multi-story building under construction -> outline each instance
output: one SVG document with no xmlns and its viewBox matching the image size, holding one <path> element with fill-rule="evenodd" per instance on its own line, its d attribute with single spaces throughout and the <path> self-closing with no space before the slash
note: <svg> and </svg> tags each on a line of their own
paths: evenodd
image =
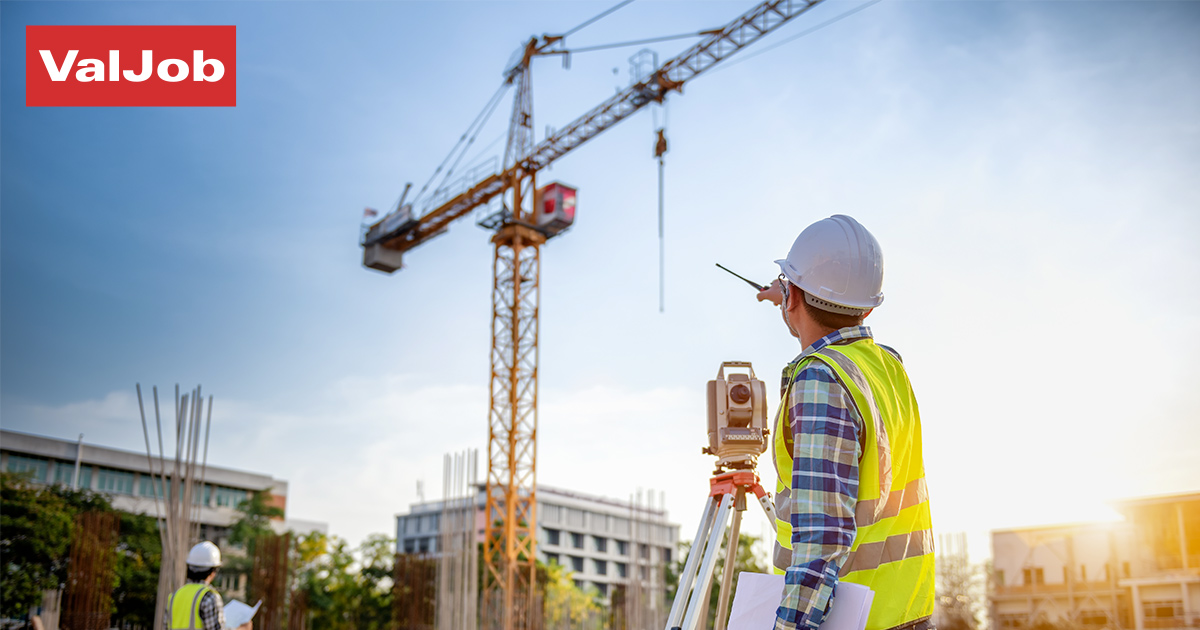
<svg viewBox="0 0 1200 630">
<path fill-rule="evenodd" d="M 1126 519 L 1117 522 L 1047 526 L 992 531 L 994 586 L 989 602 L 993 630 L 1058 627 L 1123 630 L 1200 628 L 1200 492 L 1126 500 L 1113 505 Z"/>
<path fill-rule="evenodd" d="M 582 588 L 593 588 L 603 597 L 608 597 L 613 586 L 634 579 L 659 587 L 662 578 L 660 569 L 673 561 L 679 539 L 679 525 L 668 521 L 665 510 L 539 485 L 537 493 L 538 535 L 537 556 L 544 563 L 556 562 L 572 572 L 576 585 Z M 430 501 L 412 505 L 409 513 L 396 516 L 397 553 L 438 553 L 444 501 Z M 481 485 L 476 488 L 474 504 L 477 540 L 483 541 L 485 489 Z"/>
</svg>

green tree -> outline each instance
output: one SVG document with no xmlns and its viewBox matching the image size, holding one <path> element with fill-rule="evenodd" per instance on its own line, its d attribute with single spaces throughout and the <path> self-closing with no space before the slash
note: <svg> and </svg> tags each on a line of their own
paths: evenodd
<svg viewBox="0 0 1200 630">
<path fill-rule="evenodd" d="M 85 511 L 111 511 L 111 506 L 105 497 L 86 490 L 74 490 L 58 485 L 42 485 L 31 482 L 29 473 L 1 472 L 0 477 L 0 554 L 4 559 L 0 574 L 0 615 L 7 617 L 23 617 L 31 607 L 41 603 L 42 591 L 55 589 L 64 583 L 70 551 L 75 515 Z"/>
<path fill-rule="evenodd" d="M 151 516 L 122 513 L 116 568 L 118 584 L 113 596 L 114 606 L 114 621 L 124 621 L 144 627 L 153 626 L 162 548 L 157 519 Z"/>
<path fill-rule="evenodd" d="M 544 608 L 546 625 L 552 628 L 576 625 L 598 614 L 601 610 L 594 597 L 578 588 L 572 578 L 573 573 L 555 561 L 547 565 L 538 564 L 539 573 L 544 574 Z"/>
<path fill-rule="evenodd" d="M 240 517 L 230 526 L 229 543 L 236 548 L 244 550 L 244 554 L 232 553 L 224 555 L 224 565 L 221 571 L 226 574 L 249 576 L 253 569 L 253 560 L 255 552 L 255 541 L 262 536 L 276 535 L 270 524 L 273 519 L 281 518 L 285 515 L 282 509 L 271 504 L 271 494 L 268 489 L 253 492 L 235 507 Z"/>
<path fill-rule="evenodd" d="M 239 503 L 236 509 L 242 515 L 231 526 L 229 536 L 230 543 L 237 546 L 246 547 L 252 544 L 253 540 L 259 536 L 274 534 L 270 524 L 272 519 L 282 518 L 284 514 L 283 509 L 270 504 L 272 494 L 267 490 L 255 491 L 246 499 Z"/>
<path fill-rule="evenodd" d="M 358 548 L 351 548 L 346 541 L 336 537 L 316 533 L 298 537 L 295 549 L 298 566 L 298 588 L 306 593 L 313 630 L 386 630 L 391 624 L 392 581 L 394 540 L 382 534 L 371 534 Z"/>
</svg>

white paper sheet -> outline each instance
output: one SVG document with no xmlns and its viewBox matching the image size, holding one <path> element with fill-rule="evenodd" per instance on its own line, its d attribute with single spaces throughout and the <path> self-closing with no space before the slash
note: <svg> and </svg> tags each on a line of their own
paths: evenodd
<svg viewBox="0 0 1200 630">
<path fill-rule="evenodd" d="M 727 630 L 769 630 L 773 627 L 777 609 L 782 599 L 784 576 L 780 575 L 741 572 L 739 576 Z M 867 587 L 849 582 L 839 582 L 835 589 L 834 603 L 821 626 L 821 630 L 864 630 L 866 625 L 874 595 L 873 591 Z"/>
<path fill-rule="evenodd" d="M 738 576 L 737 587 L 733 597 L 732 609 L 727 626 L 727 630 L 772 630 L 776 612 L 782 598 L 784 579 L 782 575 L 741 572 Z"/>
<path fill-rule="evenodd" d="M 252 607 L 238 600 L 234 599 L 226 603 L 223 610 L 226 618 L 226 625 L 233 630 L 250 621 L 261 605 L 263 601 L 261 599 Z"/>
</svg>

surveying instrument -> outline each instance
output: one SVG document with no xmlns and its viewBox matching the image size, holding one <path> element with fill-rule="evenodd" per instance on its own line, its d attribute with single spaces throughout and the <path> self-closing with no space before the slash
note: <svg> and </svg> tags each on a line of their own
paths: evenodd
<svg viewBox="0 0 1200 630">
<path fill-rule="evenodd" d="M 761 486 L 759 477 L 754 471 L 757 459 L 767 448 L 765 384 L 756 378 L 750 363 L 731 361 L 721 363 L 716 380 L 708 381 L 707 389 L 708 411 L 708 446 L 701 451 L 718 458 L 710 484 L 710 492 L 697 533 L 681 574 L 675 599 L 668 616 L 665 630 L 696 630 L 706 621 L 715 563 L 732 513 L 723 577 L 721 581 L 715 630 L 724 630 L 726 621 L 742 515 L 746 508 L 747 490 L 755 495 L 769 522 L 775 525 L 775 511 L 770 496 Z M 747 374 L 732 372 L 726 377 L 725 368 L 745 368 Z"/>
</svg>

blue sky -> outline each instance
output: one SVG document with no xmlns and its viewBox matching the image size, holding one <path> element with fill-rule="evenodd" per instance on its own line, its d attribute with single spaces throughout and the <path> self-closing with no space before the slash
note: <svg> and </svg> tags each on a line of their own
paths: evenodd
<svg viewBox="0 0 1200 630">
<path fill-rule="evenodd" d="M 780 368 L 799 351 L 773 310 L 712 265 L 716 261 L 764 282 L 804 225 L 833 213 L 853 214 L 877 235 L 886 256 L 885 303 L 869 320 L 878 338 L 903 353 L 921 402 L 936 523 L 945 531 L 985 532 L 988 528 L 1103 517 L 1103 502 L 1118 497 L 1200 489 L 1200 431 L 1196 428 L 1200 259 L 1200 4 L 1192 2 L 942 2 L 887 0 L 808 36 L 696 79 L 655 115 L 668 120 L 666 313 L 658 313 L 656 188 L 651 112 L 642 112 L 562 159 L 541 177 L 579 187 L 579 220 L 543 250 L 539 481 L 621 499 L 643 487 L 665 492 L 671 516 L 692 536 L 711 464 L 702 454 L 705 384 L 722 360 L 751 360 L 772 391 Z M 291 515 L 329 522 L 333 533 L 353 539 L 393 528 L 392 515 L 416 500 L 416 479 L 438 496 L 442 453 L 485 447 L 491 269 L 488 234 L 465 220 L 406 258 L 407 268 L 391 277 L 362 268 L 357 238 L 362 207 L 388 207 L 410 180 L 419 188 L 501 82 L 504 61 L 529 35 L 566 30 L 611 5 L 591 2 L 404 3 L 400 2 L 46 3 L 0 2 L 0 422 L 5 428 L 138 450 L 142 445 L 133 386 L 202 386 L 215 397 L 213 462 L 289 479 Z M 237 108 L 24 108 L 24 26 L 30 24 L 234 24 L 239 28 Z M 552 58 L 534 68 L 535 130 L 562 126 L 627 83 L 629 49 L 576 55 L 568 71 Z M 742 2 L 637 2 L 567 39 L 575 47 L 718 27 L 753 6 Z M 828 0 L 744 55 L 854 8 L 856 3 Z M 507 98 L 474 147 L 500 139 L 510 105 Z M 663 60 L 687 46 L 675 41 L 654 46 Z"/>
</svg>

